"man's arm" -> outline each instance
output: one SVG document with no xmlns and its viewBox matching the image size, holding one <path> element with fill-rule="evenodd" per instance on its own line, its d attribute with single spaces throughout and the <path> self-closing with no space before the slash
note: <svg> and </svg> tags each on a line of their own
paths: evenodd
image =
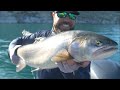
<svg viewBox="0 0 120 90">
<path fill-rule="evenodd" d="M 22 45 L 22 39 L 23 38 L 19 37 L 15 39 L 9 44 L 8 52 L 9 56 L 9 58 L 10 58 L 12 63 L 16 65 L 18 64 L 19 60 L 19 58 L 16 53 L 17 49 Z"/>
<path fill-rule="evenodd" d="M 11 60 L 13 64 L 17 65 L 20 59 L 17 55 L 17 49 L 19 49 L 19 47 L 24 45 L 33 43 L 35 40 L 35 38 L 42 37 L 46 37 L 50 35 L 51 33 L 51 31 L 45 30 L 41 30 L 41 31 L 34 33 L 30 35 L 25 36 L 16 38 L 17 39 L 12 40 L 10 44 L 9 43 L 8 53 Z"/>
</svg>

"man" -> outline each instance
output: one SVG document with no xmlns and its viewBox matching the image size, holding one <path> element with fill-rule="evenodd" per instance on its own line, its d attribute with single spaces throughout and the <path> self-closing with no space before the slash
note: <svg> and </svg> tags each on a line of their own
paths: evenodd
<svg viewBox="0 0 120 90">
<path fill-rule="evenodd" d="M 75 26 L 75 24 L 76 16 L 80 14 L 79 13 L 78 11 L 53 11 L 52 13 L 53 21 L 53 25 L 52 30 L 40 30 L 40 31 L 33 34 L 27 36 L 19 37 L 15 39 L 10 43 L 9 48 L 9 52 L 10 58 L 12 61 L 12 63 L 17 64 L 19 60 L 19 56 L 17 56 L 17 53 L 16 53 L 20 46 L 32 43 L 35 41 L 35 38 L 42 37 L 49 37 L 49 36 L 57 34 L 64 31 L 73 30 Z M 60 62 L 57 63 L 59 68 L 51 69 L 46 69 L 35 71 L 33 72 L 35 76 L 36 79 L 89 79 L 90 77 L 89 73 L 90 71 L 90 62 L 82 62 L 81 65 L 78 65 L 77 63 L 72 60 L 66 60 L 68 61 Z"/>
</svg>

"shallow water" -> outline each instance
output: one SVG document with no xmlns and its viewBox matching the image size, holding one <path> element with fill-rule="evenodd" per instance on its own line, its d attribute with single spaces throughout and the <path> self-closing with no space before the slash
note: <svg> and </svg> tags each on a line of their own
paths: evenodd
<svg viewBox="0 0 120 90">
<path fill-rule="evenodd" d="M 50 24 L 0 24 L 0 79 L 33 79 L 33 76 L 31 72 L 30 73 L 31 69 L 28 65 L 25 69 L 24 68 L 21 72 L 17 73 L 15 69 L 15 65 L 14 65 L 11 63 L 9 58 L 8 55 L 7 51 L 9 43 L 15 38 L 23 35 L 22 34 L 21 32 L 25 29 L 31 32 L 35 32 L 39 30 L 51 30 L 52 25 Z M 75 29 L 91 31 L 93 31 L 106 36 L 116 41 L 119 45 L 119 47 L 120 47 L 120 26 L 118 25 L 100 25 L 96 24 L 98 25 L 92 24 L 77 24 Z M 118 52 L 111 57 L 109 59 L 119 62 L 120 62 L 120 48 L 119 49 Z"/>
</svg>

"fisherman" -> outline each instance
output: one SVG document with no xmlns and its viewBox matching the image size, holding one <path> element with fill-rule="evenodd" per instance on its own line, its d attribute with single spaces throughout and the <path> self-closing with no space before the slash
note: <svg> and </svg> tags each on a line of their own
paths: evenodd
<svg viewBox="0 0 120 90">
<path fill-rule="evenodd" d="M 34 43 L 36 38 L 43 37 L 49 37 L 49 36 L 58 34 L 58 33 L 70 30 L 74 30 L 76 21 L 76 17 L 80 14 L 79 13 L 78 11 L 52 11 L 51 16 L 52 14 L 53 20 L 53 25 L 52 30 L 41 30 L 33 34 L 31 34 L 21 37 L 19 37 L 15 39 L 10 43 L 9 48 L 9 55 L 11 60 L 13 64 L 17 65 L 20 59 L 19 55 L 18 57 L 17 55 L 17 51 L 21 45 L 22 46 L 28 44 Z M 60 62 L 57 63 L 58 67 L 59 68 L 50 69 L 46 69 L 38 70 L 33 72 L 35 80 L 36 79 L 90 79 L 90 73 L 89 75 L 90 69 L 90 63 L 89 61 L 81 62 L 81 64 L 79 64 L 79 66 L 72 60 L 69 60 Z M 53 41 L 52 43 L 54 43 Z"/>
</svg>

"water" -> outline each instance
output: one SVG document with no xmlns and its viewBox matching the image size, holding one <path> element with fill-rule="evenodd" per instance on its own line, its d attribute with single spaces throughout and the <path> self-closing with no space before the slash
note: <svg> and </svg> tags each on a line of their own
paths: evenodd
<svg viewBox="0 0 120 90">
<path fill-rule="evenodd" d="M 33 76 L 31 72 L 30 72 L 31 70 L 32 69 L 28 66 L 20 72 L 17 73 L 15 70 L 15 65 L 14 65 L 11 63 L 7 52 L 8 46 L 10 42 L 11 41 L 15 38 L 19 36 L 22 36 L 21 32 L 25 29 L 30 31 L 31 32 L 35 32 L 39 30 L 46 29 L 50 30 L 52 26 L 52 24 L 0 24 L 0 79 L 33 79 Z M 76 29 L 87 30 L 96 32 L 100 34 L 102 34 L 116 41 L 119 45 L 119 47 L 120 47 L 120 26 L 118 25 L 100 25 L 86 24 L 82 24 L 78 25 L 77 23 L 76 28 Z M 120 48 L 119 49 L 118 52 L 111 57 L 109 59 L 119 62 L 120 62 Z"/>
</svg>

